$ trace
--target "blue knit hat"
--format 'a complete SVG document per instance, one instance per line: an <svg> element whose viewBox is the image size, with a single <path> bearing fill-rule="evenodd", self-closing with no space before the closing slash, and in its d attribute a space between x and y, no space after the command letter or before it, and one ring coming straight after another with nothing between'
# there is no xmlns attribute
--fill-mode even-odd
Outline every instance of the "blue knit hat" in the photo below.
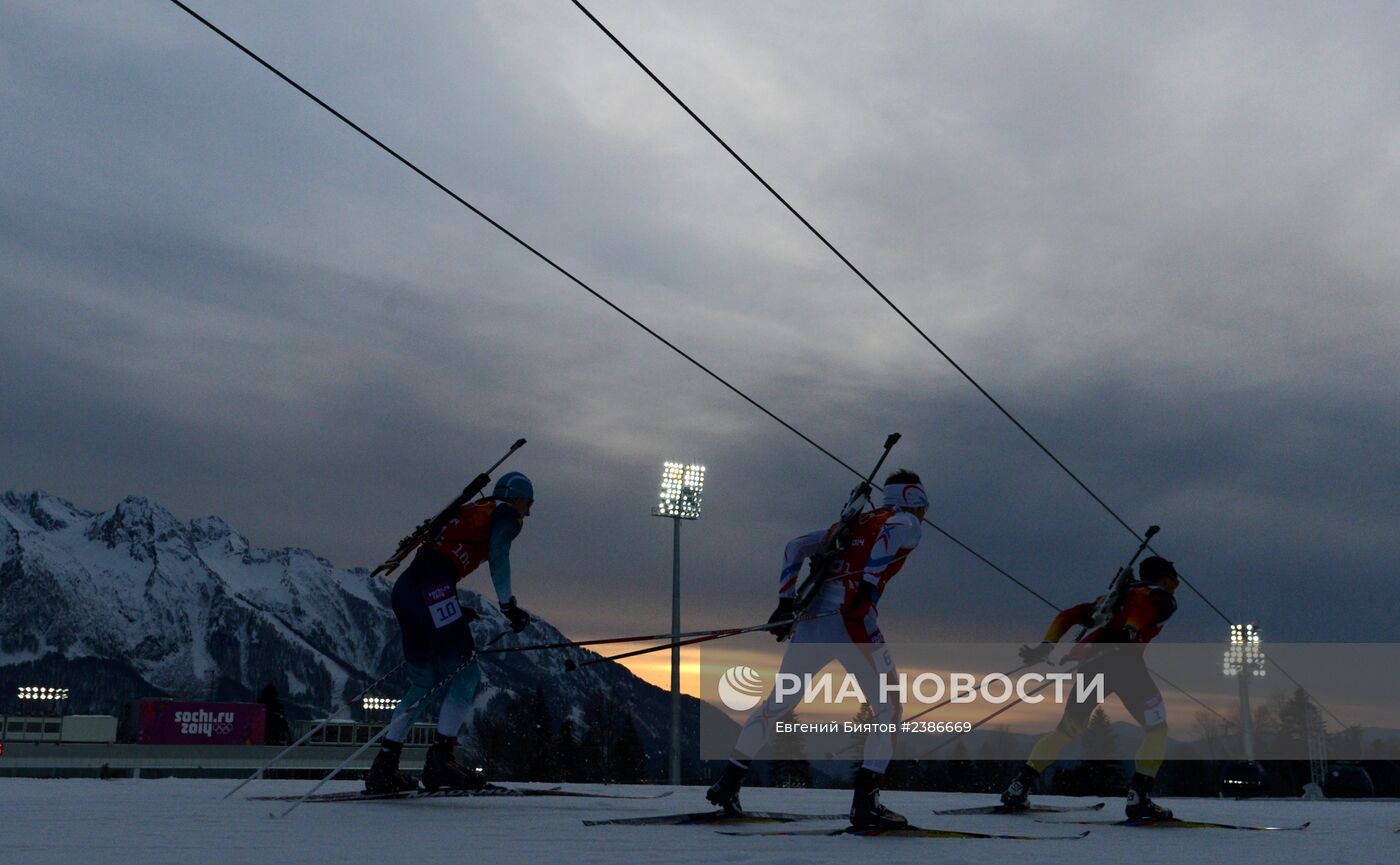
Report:
<svg viewBox="0 0 1400 865"><path fill-rule="evenodd" d="M504 475L497 481L493 490L493 497L500 499L522 499L530 501L534 500L533 484L527 476L520 472L513 471Z"/></svg>

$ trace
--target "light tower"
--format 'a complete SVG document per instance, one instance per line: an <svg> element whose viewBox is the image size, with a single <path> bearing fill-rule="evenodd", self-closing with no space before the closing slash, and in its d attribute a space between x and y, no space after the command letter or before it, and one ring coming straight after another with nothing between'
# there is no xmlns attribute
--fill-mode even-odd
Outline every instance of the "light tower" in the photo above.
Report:
<svg viewBox="0 0 1400 865"><path fill-rule="evenodd" d="M1252 677L1263 677L1265 673L1259 631L1254 624L1231 624L1230 629L1230 646L1223 659L1223 671L1226 676L1238 677L1240 706L1241 730L1245 760L1251 763L1255 762L1251 707L1250 709L1248 682Z"/></svg>
<svg viewBox="0 0 1400 865"><path fill-rule="evenodd" d="M1311 799L1325 798L1323 787L1327 774L1328 765L1326 724L1319 711L1314 698L1310 695L1306 706L1305 721L1308 740L1310 783L1305 786L1304 798Z"/></svg>
<svg viewBox="0 0 1400 865"><path fill-rule="evenodd" d="M69 699L70 691L67 687L47 686L18 686L17 691L17 697L22 703L33 702L39 703L39 711L46 714L46 710L51 708L57 714L62 714L62 704Z"/></svg>
<svg viewBox="0 0 1400 865"><path fill-rule="evenodd" d="M37 711L47 716L50 706L55 716L62 716L63 712L62 704L68 700L71 692L67 687L49 686L31 686L17 687L17 698L20 702L22 710L30 708L25 704L36 701L40 704ZM44 740L44 725L40 726L40 741ZM61 731L59 735L61 740Z"/></svg>
<svg viewBox="0 0 1400 865"><path fill-rule="evenodd" d="M680 735L680 649L677 635L681 632L680 613L680 526L682 520L697 520L700 515L705 469L703 465L664 462L661 479L659 503L652 510L653 516L666 517L673 519L672 639L671 654L671 722L670 783L678 786L681 782Z"/></svg>

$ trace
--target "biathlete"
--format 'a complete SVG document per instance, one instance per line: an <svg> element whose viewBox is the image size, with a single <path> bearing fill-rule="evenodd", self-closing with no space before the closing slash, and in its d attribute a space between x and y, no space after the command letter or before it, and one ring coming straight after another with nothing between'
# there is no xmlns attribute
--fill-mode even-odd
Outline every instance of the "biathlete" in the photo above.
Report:
<svg viewBox="0 0 1400 865"><path fill-rule="evenodd" d="M512 590L509 552L531 511L534 495L532 482L521 472L509 472L499 479L490 498L465 504L434 538L425 542L392 589L392 606L401 631L410 687L398 704L381 747L365 779L366 793L375 794L415 791L419 783L398 768L406 734L435 685L457 670L445 687L434 740L427 753L421 779L426 790L452 789L471 790L482 788L486 780L462 769L453 756L458 734L470 711L481 676L469 623L477 617L475 611L462 609L456 593L456 584L486 561L502 613L516 634L528 627L532 619L517 603Z"/></svg>
<svg viewBox="0 0 1400 865"><path fill-rule="evenodd" d="M1172 812L1152 801L1151 794L1156 776L1164 760L1168 738L1166 712L1161 693L1145 665L1142 649L1156 636L1177 608L1174 594L1181 581L1171 562L1153 555L1139 563L1138 579L1128 585L1117 610L1105 626L1085 634L1070 659L1083 658L1078 671L1086 675L1104 673L1105 694L1114 693L1144 731L1127 796L1125 814L1131 820L1170 820ZM1056 729L1038 741L1018 776L1003 793L1000 800L1009 811L1029 808L1029 793L1039 775L1056 760L1060 752L1083 732L1096 703L1087 700L1068 703ZM1052 622L1039 646L1023 646L1020 657L1028 664L1046 660L1054 645L1075 625L1091 626L1098 599L1063 610Z"/></svg>
<svg viewBox="0 0 1400 865"><path fill-rule="evenodd" d="M796 591L803 562L819 551L841 523L799 537L787 544L779 584L779 603L769 622L789 622L773 629L779 641L791 631L792 643L784 655L782 673L815 674L835 659L855 678L867 700L882 693L879 682L883 673L891 680L897 675L893 659L880 631L877 606L890 579L899 572L921 539L921 523L930 502L917 474L901 469L885 479L883 506L860 515L843 558L833 563L825 582L807 609L795 612ZM856 773L850 819L856 827L897 828L908 825L906 819L879 802L879 791L893 752L894 734L902 710L898 703L881 699L872 703L876 711L875 726L866 736L862 763ZM742 814L739 793L753 758L774 733L775 725L794 711L797 700L778 701L773 693L746 719L722 776L707 792L707 800L732 814ZM799 614L805 617L793 625L789 621Z"/></svg>

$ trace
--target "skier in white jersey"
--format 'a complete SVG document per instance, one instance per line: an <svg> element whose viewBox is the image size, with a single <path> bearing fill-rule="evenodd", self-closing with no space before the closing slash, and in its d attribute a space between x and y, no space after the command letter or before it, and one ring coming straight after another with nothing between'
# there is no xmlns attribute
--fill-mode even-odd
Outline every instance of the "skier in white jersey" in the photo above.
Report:
<svg viewBox="0 0 1400 865"><path fill-rule="evenodd" d="M865 828L898 828L907 825L907 820L879 803L879 789L893 753L894 734L877 730L897 728L902 710L898 702L882 700L881 675L892 681L898 673L879 627L877 605L889 580L897 574L921 539L921 522L928 509L928 498L917 474L901 469L886 478L882 507L860 515L843 558L833 562L822 587L802 616L812 616L793 625L777 625L773 632L780 641L791 631L792 641L783 659L782 672L796 675L815 674L835 659L853 676L876 712L877 729L867 734L861 766L856 772L850 818L854 826ZM791 715L799 700L791 696L780 702L772 692L745 722L723 775L707 792L707 800L732 814L742 814L739 793L752 761L773 733L776 723ZM782 622L793 619L795 598L803 562L819 551L840 524L796 538L787 545L779 585L779 602L769 621Z"/></svg>

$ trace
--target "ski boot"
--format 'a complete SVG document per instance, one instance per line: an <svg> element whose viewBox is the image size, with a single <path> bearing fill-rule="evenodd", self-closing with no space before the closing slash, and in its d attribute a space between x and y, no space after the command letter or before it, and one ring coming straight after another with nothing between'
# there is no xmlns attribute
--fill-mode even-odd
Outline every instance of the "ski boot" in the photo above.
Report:
<svg viewBox="0 0 1400 865"><path fill-rule="evenodd" d="M908 827L908 822L905 817L880 804L879 798L881 775L861 767L855 775L855 786L850 814L851 826L861 829L898 829Z"/></svg>
<svg viewBox="0 0 1400 865"><path fill-rule="evenodd" d="M419 785L413 778L400 771L399 766L403 743L385 739L371 766L365 777L365 793L372 795L392 794L416 791Z"/></svg>
<svg viewBox="0 0 1400 865"><path fill-rule="evenodd" d="M486 786L485 779L478 773L466 770L455 760L454 753L457 738L436 732L434 742L429 748L426 756L421 780L424 787L430 792L435 792L441 789L475 792L480 790Z"/></svg>
<svg viewBox="0 0 1400 865"><path fill-rule="evenodd" d="M748 766L732 760L726 764L723 774L707 791L706 797L709 802L719 807L727 816L738 816L743 814L739 793L748 771Z"/></svg>
<svg viewBox="0 0 1400 865"><path fill-rule="evenodd" d="M1154 782L1153 778L1136 772L1131 779L1126 803L1125 811L1127 819L1137 821L1147 821L1151 820L1162 821L1173 819L1172 811L1153 802L1150 795Z"/></svg>
<svg viewBox="0 0 1400 865"><path fill-rule="evenodd" d="M1018 776L1001 795L1000 799L1003 809L1008 812L1019 812L1029 809L1028 795L1040 772L1028 764L1022 766Z"/></svg>

